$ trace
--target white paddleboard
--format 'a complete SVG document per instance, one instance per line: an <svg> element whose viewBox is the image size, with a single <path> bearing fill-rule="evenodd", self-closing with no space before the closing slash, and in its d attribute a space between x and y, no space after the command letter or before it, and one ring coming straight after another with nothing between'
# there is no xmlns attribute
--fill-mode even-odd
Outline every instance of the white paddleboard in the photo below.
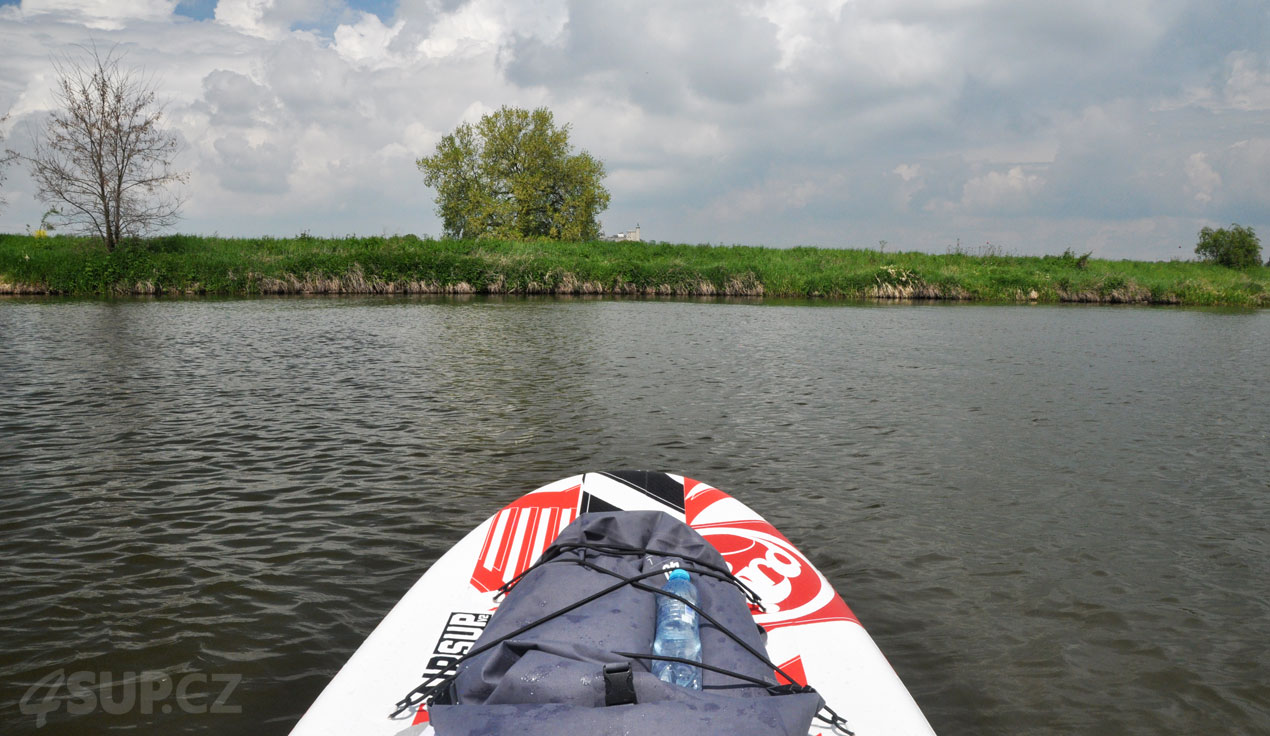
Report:
<svg viewBox="0 0 1270 736"><path fill-rule="evenodd" d="M814 565L766 520L724 492L689 478L659 472L584 473L544 486L509 504L458 542L418 580L340 670L293 729L292 736L391 736L429 719L426 707L413 708L391 719L396 702L426 679L445 677L480 634L499 603L494 598L498 587L529 567L564 528L582 512L616 510L661 510L688 524L720 551L734 574L760 595L766 612L753 611L755 622L766 628L769 659L796 680L812 685L858 736L933 735L933 731L910 694L853 613ZM832 736L827 727L818 728L814 721L811 736Z"/></svg>

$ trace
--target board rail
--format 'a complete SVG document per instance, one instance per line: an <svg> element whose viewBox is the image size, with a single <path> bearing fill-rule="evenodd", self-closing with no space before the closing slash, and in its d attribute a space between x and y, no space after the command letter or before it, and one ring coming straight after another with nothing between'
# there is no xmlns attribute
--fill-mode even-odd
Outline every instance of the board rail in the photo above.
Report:
<svg viewBox="0 0 1270 736"><path fill-rule="evenodd" d="M333 736L351 733L388 736L431 733L426 705L410 709L390 719L393 703L422 682L448 677L498 608L497 589L529 568L564 528L581 514L598 511L659 510L691 526L722 554L733 574L760 596L764 610L750 608L755 621L766 630L769 659L800 684L812 685L858 736L930 736L934 733L905 686L844 600L809 559L758 513L720 489L684 476L650 471L588 472L556 481L521 496L468 533L423 574L347 661L292 730L292 736ZM814 724L809 736L832 736L828 727Z"/></svg>

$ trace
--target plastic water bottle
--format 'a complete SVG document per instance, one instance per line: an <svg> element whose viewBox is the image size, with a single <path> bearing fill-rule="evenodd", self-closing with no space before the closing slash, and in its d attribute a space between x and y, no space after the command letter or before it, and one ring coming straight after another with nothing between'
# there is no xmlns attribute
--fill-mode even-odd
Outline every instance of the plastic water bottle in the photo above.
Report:
<svg viewBox="0 0 1270 736"><path fill-rule="evenodd" d="M656 630L652 651L658 655L677 657L701 662L701 643L699 629L699 618L696 611L679 600L659 594L657 598ZM662 660L652 660L652 672L663 681L695 690L701 690L701 668L687 664ZM697 590L686 570L676 569L671 572L663 590L681 596L694 604L698 603Z"/></svg>

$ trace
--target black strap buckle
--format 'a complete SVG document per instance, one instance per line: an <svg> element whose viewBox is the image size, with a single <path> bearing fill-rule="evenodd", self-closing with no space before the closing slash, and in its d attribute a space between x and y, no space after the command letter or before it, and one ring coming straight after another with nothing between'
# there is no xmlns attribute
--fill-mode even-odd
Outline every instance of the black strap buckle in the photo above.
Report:
<svg viewBox="0 0 1270 736"><path fill-rule="evenodd" d="M429 705L453 705L457 704L457 691L455 678L451 678L444 686L434 690L430 700Z"/></svg>
<svg viewBox="0 0 1270 736"><path fill-rule="evenodd" d="M606 664L603 669L605 684L605 705L609 706L634 704L637 702L633 679L633 674L630 662L626 662Z"/></svg>

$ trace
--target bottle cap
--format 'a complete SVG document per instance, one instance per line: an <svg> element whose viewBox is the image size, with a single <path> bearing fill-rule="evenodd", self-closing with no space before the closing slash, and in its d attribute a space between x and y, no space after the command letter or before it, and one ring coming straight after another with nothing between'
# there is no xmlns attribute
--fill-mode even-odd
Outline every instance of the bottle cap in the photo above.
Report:
<svg viewBox="0 0 1270 736"><path fill-rule="evenodd" d="M668 580L686 580L690 579L690 575L687 570L680 568L676 568L669 573Z"/></svg>

